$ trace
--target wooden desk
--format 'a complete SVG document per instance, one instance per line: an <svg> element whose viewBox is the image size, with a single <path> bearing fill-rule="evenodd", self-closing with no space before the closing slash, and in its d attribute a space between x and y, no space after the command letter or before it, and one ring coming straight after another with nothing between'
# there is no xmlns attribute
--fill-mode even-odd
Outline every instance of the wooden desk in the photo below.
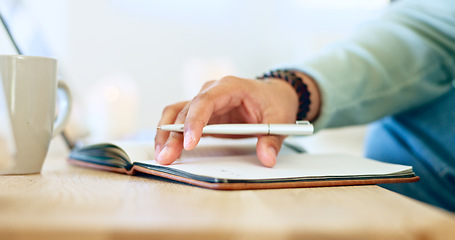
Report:
<svg viewBox="0 0 455 240"><path fill-rule="evenodd" d="M47 159L41 174L18 176L0 176L0 239L178 239L182 238L199 239L300 239L305 238L313 239L455 239L455 215L402 196L376 186L240 191L221 191L209 190L166 181L161 179L129 176L76 167L67 164L64 158L55 156Z"/></svg>

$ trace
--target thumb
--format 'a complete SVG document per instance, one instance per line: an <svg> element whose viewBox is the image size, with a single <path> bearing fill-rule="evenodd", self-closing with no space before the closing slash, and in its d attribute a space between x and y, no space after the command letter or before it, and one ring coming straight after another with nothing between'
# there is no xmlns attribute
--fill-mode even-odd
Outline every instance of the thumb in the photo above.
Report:
<svg viewBox="0 0 455 240"><path fill-rule="evenodd" d="M273 167L276 163L276 159L277 155L281 148L281 146L284 140L285 136L259 136L256 148L257 155L262 164L267 167Z"/></svg>

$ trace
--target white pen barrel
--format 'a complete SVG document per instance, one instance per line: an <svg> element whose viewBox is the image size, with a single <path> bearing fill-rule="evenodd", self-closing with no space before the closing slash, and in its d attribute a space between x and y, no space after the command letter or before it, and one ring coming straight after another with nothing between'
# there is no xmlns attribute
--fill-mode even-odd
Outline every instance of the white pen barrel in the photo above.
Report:
<svg viewBox="0 0 455 240"><path fill-rule="evenodd" d="M203 133L206 134L219 134L240 135L261 135L268 134L268 129L269 131L267 124L217 124L213 125L208 125L203 128Z"/></svg>
<svg viewBox="0 0 455 240"><path fill-rule="evenodd" d="M158 129L166 131L172 131L179 132L183 132L184 124L172 124L170 125L162 125L158 127Z"/></svg>
<svg viewBox="0 0 455 240"><path fill-rule="evenodd" d="M301 125L283 124L270 124L270 134L273 135L312 135L314 130L312 125L310 124Z"/></svg>
<svg viewBox="0 0 455 240"><path fill-rule="evenodd" d="M235 135L310 135L314 132L313 125L309 124L216 124L212 125L208 125L203 128L203 134L212 134ZM184 124L176 124L174 125L163 125L159 127L160 130L169 131L183 132Z"/></svg>

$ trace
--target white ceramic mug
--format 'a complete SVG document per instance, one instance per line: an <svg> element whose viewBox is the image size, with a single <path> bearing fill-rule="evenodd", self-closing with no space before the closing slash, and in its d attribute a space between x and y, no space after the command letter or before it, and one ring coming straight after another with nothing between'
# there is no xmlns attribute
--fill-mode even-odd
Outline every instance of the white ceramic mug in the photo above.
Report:
<svg viewBox="0 0 455 240"><path fill-rule="evenodd" d="M51 139L60 133L68 120L71 109L71 97L70 92L66 84L62 81L57 79L57 60L52 58L32 56L14 55L0 55L0 76L6 99L7 108L9 108L11 121L16 149L16 153L14 166L10 169L0 172L0 174L24 174L39 173L41 169L48 151ZM57 103L57 93L59 98Z"/></svg>

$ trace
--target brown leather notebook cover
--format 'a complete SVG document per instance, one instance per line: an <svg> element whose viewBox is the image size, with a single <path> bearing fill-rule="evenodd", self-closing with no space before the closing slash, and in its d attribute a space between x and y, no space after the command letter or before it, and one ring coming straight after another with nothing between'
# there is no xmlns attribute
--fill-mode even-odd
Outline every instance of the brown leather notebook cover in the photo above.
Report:
<svg viewBox="0 0 455 240"><path fill-rule="evenodd" d="M119 168L95 164L73 159L69 159L69 162L74 165L119 173L133 175L138 172L169 179L205 188L220 190L242 190L265 189L294 188L321 187L342 186L365 185L396 183L415 182L421 179L417 176L390 178L362 179L329 180L303 181L280 182L258 183L216 183L206 182L184 177L158 171L152 170L139 166L135 166L129 171L123 168Z"/></svg>
<svg viewBox="0 0 455 240"><path fill-rule="evenodd" d="M385 164L385 165L394 167L398 166L397 171L375 174L358 172L354 175L340 175L332 174L319 176L315 175L307 176L303 175L301 176L290 173L290 178L286 174L276 178L272 177L259 178L248 176L248 172L243 171L235 172L237 168L218 169L218 172L229 171L234 171L234 175L247 174L246 178L236 177L231 178L224 174L216 175L217 167L223 168L232 159L222 160L220 165L210 165L220 159L210 158L206 159L199 163L201 168L205 167L204 162L209 165L209 170L200 174L193 170L186 170L184 168L164 166L153 164L149 164L145 161L131 163L125 151L114 145L107 144L90 146L72 152L69 158L69 162L74 165L131 175L142 173L169 179L205 188L223 190L264 189L289 188L316 187L381 184L388 183L395 183L414 182L420 179L412 172L412 168L397 165L381 163L368 159L362 159L358 157L351 157L358 162L342 161L351 158L340 154L339 162L335 161L333 168L339 168L348 164L354 165L366 163L367 169L371 163L371 168ZM317 155L302 155L294 154L290 163L296 163L301 164L300 159L303 161L311 161L316 162L312 158L318 159ZM251 164L246 166L252 170L269 171L270 169L263 167L258 167ZM253 156L244 158L250 163L254 161ZM331 161L338 160L338 155L330 156ZM243 158L233 158L234 161L243 162ZM318 168L318 165L304 165L310 168ZM292 172L293 165L288 165L287 169ZM210 176L210 169L214 169L214 175ZM319 156L319 159L324 160L324 157ZM283 168L279 168L277 171L283 170ZM303 167L295 165L296 168ZM189 162L183 164L193 164ZM332 168L330 164L328 168ZM280 160L285 160L285 157Z"/></svg>

